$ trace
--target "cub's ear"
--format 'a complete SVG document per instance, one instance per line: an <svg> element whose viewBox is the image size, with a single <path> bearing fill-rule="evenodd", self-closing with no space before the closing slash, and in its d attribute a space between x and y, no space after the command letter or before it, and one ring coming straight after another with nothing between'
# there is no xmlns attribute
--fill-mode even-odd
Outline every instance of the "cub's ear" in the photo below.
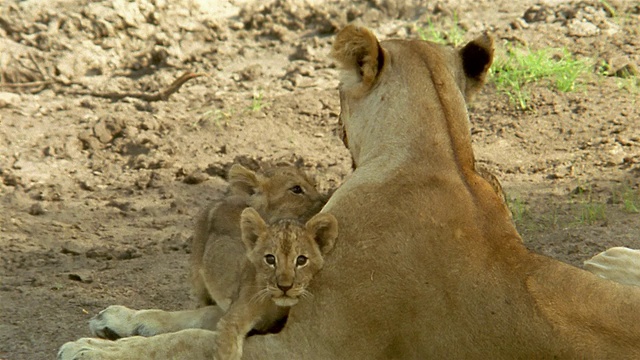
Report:
<svg viewBox="0 0 640 360"><path fill-rule="evenodd" d="M263 235L267 230L267 225L258 212L250 207L243 210L240 221L241 235L242 240L247 250L252 250L255 246L259 237Z"/></svg>
<svg viewBox="0 0 640 360"><path fill-rule="evenodd" d="M463 69L466 77L465 96L468 101L484 84L486 80L486 76L493 60L494 50L492 37L486 33L473 40L466 45L459 51L462 61Z"/></svg>
<svg viewBox="0 0 640 360"><path fill-rule="evenodd" d="M228 179L230 183L230 187L233 193L238 194L242 194L253 195L257 190L259 186L259 182L256 173L250 170L239 164L233 164L228 173Z"/></svg>
<svg viewBox="0 0 640 360"><path fill-rule="evenodd" d="M358 27L354 25L348 25L339 32L335 40L332 51L332 55L342 66L347 71L358 78L356 81L361 83L366 86L371 86L384 65L384 52L374 34L369 30L363 27Z"/></svg>
<svg viewBox="0 0 640 360"><path fill-rule="evenodd" d="M319 247L322 254L326 254L332 250L335 244L336 239L338 235L338 223L336 219L332 214L326 213L319 213L313 217L305 224L305 228L311 233Z"/></svg>

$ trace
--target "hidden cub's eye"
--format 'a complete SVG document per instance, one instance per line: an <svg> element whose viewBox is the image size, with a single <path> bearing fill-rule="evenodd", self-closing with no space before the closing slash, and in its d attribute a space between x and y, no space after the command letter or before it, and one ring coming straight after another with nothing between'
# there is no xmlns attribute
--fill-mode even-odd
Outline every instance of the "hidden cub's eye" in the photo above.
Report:
<svg viewBox="0 0 640 360"><path fill-rule="evenodd" d="M296 258L296 264L297 266L301 266L305 265L308 261L308 258L302 255L301 255Z"/></svg>
<svg viewBox="0 0 640 360"><path fill-rule="evenodd" d="M275 265L276 261L276 260L275 256L271 254L266 254L264 258L265 262L269 265Z"/></svg>
<svg viewBox="0 0 640 360"><path fill-rule="evenodd" d="M294 186L289 189L289 190L295 194L303 194L304 192L303 188L301 186L297 185Z"/></svg>

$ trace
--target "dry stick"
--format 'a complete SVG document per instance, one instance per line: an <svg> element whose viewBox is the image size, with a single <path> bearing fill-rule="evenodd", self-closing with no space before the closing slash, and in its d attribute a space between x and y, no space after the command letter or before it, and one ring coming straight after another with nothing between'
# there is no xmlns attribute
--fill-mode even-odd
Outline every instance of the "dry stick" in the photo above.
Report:
<svg viewBox="0 0 640 360"><path fill-rule="evenodd" d="M18 83L0 83L0 87L11 88L19 88L36 86L40 86L49 85L53 83L53 81L49 80L45 81L37 81Z"/></svg>
<svg viewBox="0 0 640 360"><path fill-rule="evenodd" d="M103 93L88 91L70 91L66 93L77 95L87 95L115 100L120 100L127 97L135 98L150 102L159 101L166 101L168 97L177 91L183 84L191 79L207 75L206 74L202 74L187 72L178 78L168 87L154 94L121 92L111 92Z"/></svg>

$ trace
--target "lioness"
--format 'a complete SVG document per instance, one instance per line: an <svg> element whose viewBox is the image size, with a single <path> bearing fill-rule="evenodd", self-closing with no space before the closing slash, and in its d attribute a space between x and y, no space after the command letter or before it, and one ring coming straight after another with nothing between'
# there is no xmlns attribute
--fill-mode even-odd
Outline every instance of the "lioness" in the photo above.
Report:
<svg viewBox="0 0 640 360"><path fill-rule="evenodd" d="M276 323L287 316L290 307L296 304L300 298L310 296L307 288L314 275L323 267L323 256L333 248L338 229L335 217L328 213L314 215L305 225L294 219L282 219L268 225L253 208L246 208L241 215L242 239L247 251L247 258L243 267L244 272L237 297L226 314L219 321L217 327L218 332L216 359L223 360L241 359L243 338L250 330L267 331Z"/></svg>
<svg viewBox="0 0 640 360"><path fill-rule="evenodd" d="M266 219L293 218L305 221L318 212L326 201L325 197L316 190L315 185L303 171L294 166L275 167L256 173L238 164L234 164L229 171L228 177L230 194L214 202L197 216L191 250L191 261L190 266L193 292L202 307L198 309L173 312L158 310L135 310L119 305L113 305L102 311L90 321L90 331L96 336L112 340L133 335L149 336L191 328L215 329L218 320L230 306L232 299L238 291L242 268L242 262L245 257L245 248L241 240L240 215L246 207L256 208Z"/></svg>
<svg viewBox="0 0 640 360"><path fill-rule="evenodd" d="M492 40L484 34L458 50L419 40L388 40L379 42L370 30L350 25L337 34L332 54L344 69L340 90L342 124L357 169L332 196L321 212L334 214L341 227L333 252L308 288L314 293L314 301L302 302L291 308L286 325L278 334L249 337L245 342L242 359L640 359L640 289L606 280L588 272L527 250L494 188L476 171L465 101L482 86L493 58ZM130 338L112 342L84 338L64 345L59 352L59 359L210 359L215 352L216 332L194 329L147 338Z"/></svg>

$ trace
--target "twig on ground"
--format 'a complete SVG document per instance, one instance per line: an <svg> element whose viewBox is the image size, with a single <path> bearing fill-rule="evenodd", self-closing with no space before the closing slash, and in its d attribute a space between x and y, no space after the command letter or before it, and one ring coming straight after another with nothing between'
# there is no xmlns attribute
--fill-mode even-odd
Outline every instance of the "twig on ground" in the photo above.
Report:
<svg viewBox="0 0 640 360"><path fill-rule="evenodd" d="M130 92L108 92L104 93L89 91L68 91L67 94L82 95L87 95L115 100L120 100L127 97L135 98L150 102L161 101L166 101L168 97L179 90L182 85L191 79L203 76L206 76L206 74L186 72L166 88L153 94Z"/></svg>

